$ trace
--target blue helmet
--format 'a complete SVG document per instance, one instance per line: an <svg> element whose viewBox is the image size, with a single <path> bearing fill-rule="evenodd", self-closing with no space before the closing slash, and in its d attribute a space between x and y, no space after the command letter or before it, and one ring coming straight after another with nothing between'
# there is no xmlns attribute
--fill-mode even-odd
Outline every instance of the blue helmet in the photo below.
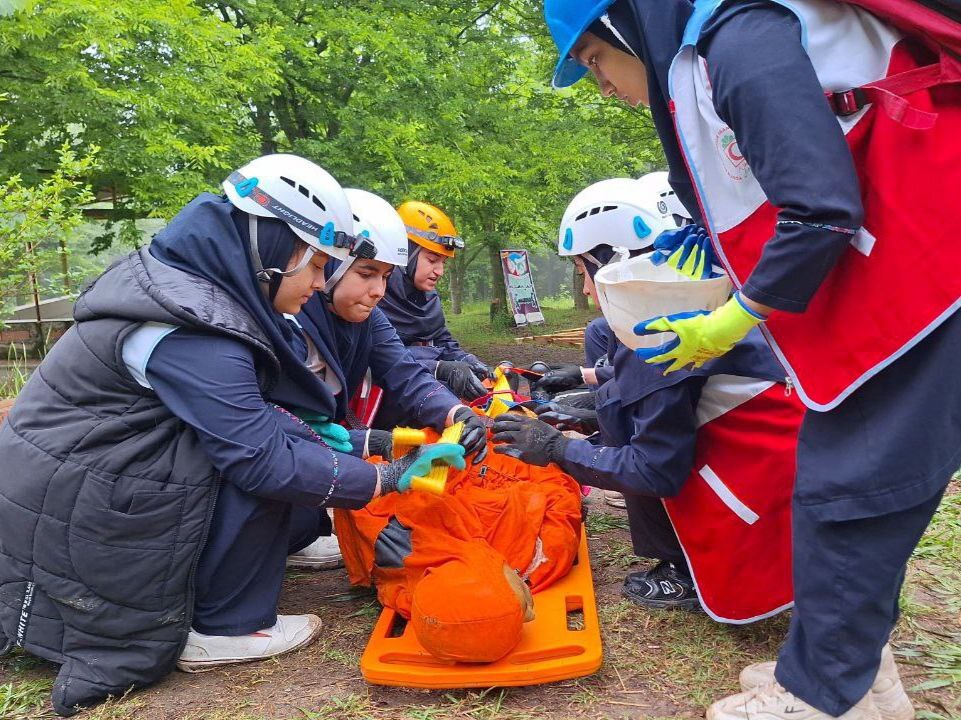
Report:
<svg viewBox="0 0 961 720"><path fill-rule="evenodd" d="M558 48L560 56L554 72L552 83L555 88L563 88L574 84L586 74L587 69L575 61L570 55L571 50L589 26L601 17L615 0L544 0L544 16L553 39Z"/></svg>

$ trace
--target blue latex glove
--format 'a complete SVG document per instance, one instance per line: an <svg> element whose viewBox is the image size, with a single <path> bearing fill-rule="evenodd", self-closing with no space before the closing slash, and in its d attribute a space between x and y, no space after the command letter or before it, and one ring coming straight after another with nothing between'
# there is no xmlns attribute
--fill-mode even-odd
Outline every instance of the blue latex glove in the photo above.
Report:
<svg viewBox="0 0 961 720"><path fill-rule="evenodd" d="M296 408L291 411L307 424L327 444L334 450L345 453L349 453L353 450L348 430L338 424L331 422L328 417L312 411L300 408Z"/></svg>
<svg viewBox="0 0 961 720"><path fill-rule="evenodd" d="M654 252L651 257L652 263L656 265L666 263L682 274L696 280L706 279L719 276L713 269L716 259L709 233L702 226L689 225L674 231L664 231L654 241Z"/></svg>
<svg viewBox="0 0 961 720"><path fill-rule="evenodd" d="M428 475L435 460L460 470L464 468L466 464L464 457L465 451L464 447L458 444L446 443L437 443L419 447L401 458L379 466L379 474L381 485L381 495L396 491L405 492L410 489L412 478L420 476Z"/></svg>
<svg viewBox="0 0 961 720"><path fill-rule="evenodd" d="M690 366L698 368L708 361L727 353L755 327L766 319L748 308L741 299L739 293L735 293L726 304L711 312L705 310L678 313L667 316L649 319L636 324L634 334L643 335L661 332L674 332L678 337L656 347L635 349L636 356L650 364L665 365L664 374Z"/></svg>

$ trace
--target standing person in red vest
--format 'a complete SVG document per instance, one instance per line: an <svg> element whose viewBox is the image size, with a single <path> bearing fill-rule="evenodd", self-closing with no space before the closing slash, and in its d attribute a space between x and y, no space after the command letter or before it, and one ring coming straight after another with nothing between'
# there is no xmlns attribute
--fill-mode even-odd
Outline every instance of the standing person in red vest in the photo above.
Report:
<svg viewBox="0 0 961 720"><path fill-rule="evenodd" d="M960 246L951 227L926 220L941 216L950 191L961 185L961 70L949 54L925 47L862 9L829 0L723 2L719 0L545 0L545 16L561 55L554 77L555 87L571 85L590 70L606 96L614 95L632 106L648 105L671 167L671 181L684 203L709 228L718 253L740 292L715 312L642 320L635 332L672 331L678 337L641 357L669 373L725 354L760 324L809 410L800 433L793 513L795 612L773 674L771 664L742 672L743 693L714 704L708 718L912 718L913 712L886 644L898 615L898 598L907 562L961 459L961 374L956 371L961 342Z"/></svg>

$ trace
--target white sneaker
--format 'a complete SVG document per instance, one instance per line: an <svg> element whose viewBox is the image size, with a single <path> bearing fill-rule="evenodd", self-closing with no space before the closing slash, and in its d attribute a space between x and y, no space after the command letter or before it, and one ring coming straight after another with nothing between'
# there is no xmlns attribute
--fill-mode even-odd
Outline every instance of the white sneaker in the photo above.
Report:
<svg viewBox="0 0 961 720"><path fill-rule="evenodd" d="M260 660L285 654L310 644L319 636L322 626L322 620L313 614L303 615L278 615L275 626L251 634L240 636L223 636L205 635L193 630L189 632L187 643L178 660L177 667L181 671L195 673L213 670L223 666Z"/></svg>
<svg viewBox="0 0 961 720"><path fill-rule="evenodd" d="M311 570L322 570L343 567L343 560L336 535L329 536L321 536L311 544L299 551L288 556L286 563L287 567Z"/></svg>
<svg viewBox="0 0 961 720"><path fill-rule="evenodd" d="M610 506L623 509L626 508L626 502L623 494L618 492L605 490L603 493L605 503Z"/></svg>
<svg viewBox="0 0 961 720"><path fill-rule="evenodd" d="M883 647L878 674L871 688L871 697L883 720L912 720L916 713L900 679L894 656L889 644ZM751 665L742 670L739 679L742 689L746 691L773 682L776 661L769 661Z"/></svg>
<svg viewBox="0 0 961 720"><path fill-rule="evenodd" d="M829 720L835 717L822 712L795 696L777 683L773 682L723 699L713 704L707 711L707 720ZM880 715L871 698L871 693L867 693L856 705L839 717L843 720L880 720Z"/></svg>

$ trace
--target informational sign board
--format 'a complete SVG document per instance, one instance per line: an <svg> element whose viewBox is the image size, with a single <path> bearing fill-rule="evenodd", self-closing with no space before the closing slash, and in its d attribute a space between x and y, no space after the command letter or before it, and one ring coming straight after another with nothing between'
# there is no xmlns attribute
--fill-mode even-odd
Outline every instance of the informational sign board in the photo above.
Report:
<svg viewBox="0 0 961 720"><path fill-rule="evenodd" d="M544 322L544 317L536 297L528 254L527 250L501 250L500 254L507 292L515 322L518 326Z"/></svg>

